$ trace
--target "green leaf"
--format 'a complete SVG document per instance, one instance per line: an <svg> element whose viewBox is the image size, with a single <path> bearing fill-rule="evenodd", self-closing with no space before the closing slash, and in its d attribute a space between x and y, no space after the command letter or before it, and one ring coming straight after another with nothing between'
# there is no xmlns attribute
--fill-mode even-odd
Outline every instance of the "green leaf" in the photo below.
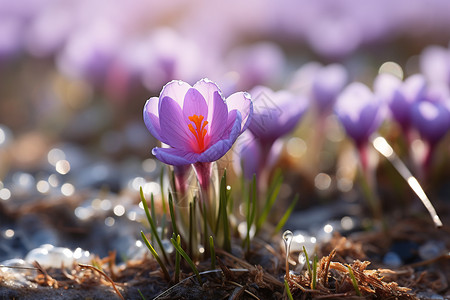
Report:
<svg viewBox="0 0 450 300"><path fill-rule="evenodd" d="M161 168L160 177L160 189L161 191L162 207L164 215L167 214L167 210L165 201L164 186L163 180L164 178L164 167Z"/></svg>
<svg viewBox="0 0 450 300"><path fill-rule="evenodd" d="M254 173L253 179L249 186L249 191L251 191L251 193L249 192L246 198L246 218L247 228L246 237L243 242L243 247L247 248L247 252L251 251L250 250L250 234L251 228L255 218L256 212L256 201L257 189L256 176Z"/></svg>
<svg viewBox="0 0 450 300"><path fill-rule="evenodd" d="M175 283L177 283L179 282L180 274L180 261L181 259L180 254L177 250L175 260L175 276L174 274L175 279ZM176 241L177 243L181 248L181 240L180 235L176 235L174 234L172 235L176 237Z"/></svg>
<svg viewBox="0 0 450 300"><path fill-rule="evenodd" d="M168 258L161 241L158 235L155 223L154 222L153 218L152 218L148 208L147 201L146 201L144 196L142 186L140 189L140 194L141 200L143 204L146 215L151 228L152 234L155 238L160 248L166 263L170 263L169 262Z"/></svg>
<svg viewBox="0 0 450 300"><path fill-rule="evenodd" d="M171 238L171 242L175 248L186 261L190 266L197 278L200 285L202 284L202 281L199 273L195 265L191 259L188 255L175 240L174 238ZM179 234L177 237L178 240L179 236Z"/></svg>
<svg viewBox="0 0 450 300"><path fill-rule="evenodd" d="M284 283L287 296L288 296L289 300L293 300L293 297L289 287L289 285L286 279L284 279Z"/></svg>
<svg viewBox="0 0 450 300"><path fill-rule="evenodd" d="M305 255L306 263L308 272L310 277L312 277L311 267L308 254L306 250L305 246L303 246L303 251Z"/></svg>
<svg viewBox="0 0 450 300"><path fill-rule="evenodd" d="M219 200L220 204L219 204L221 212L223 229L224 239L223 247L225 251L230 252L231 250L231 240L229 226L228 222L227 203L227 192L226 188L227 184L226 181L226 171L225 169L220 185L220 195Z"/></svg>
<svg viewBox="0 0 450 300"><path fill-rule="evenodd" d="M141 289L137 289L137 290L139 294L143 300L147 300L146 299L140 290Z"/></svg>
<svg viewBox="0 0 450 300"><path fill-rule="evenodd" d="M256 232L258 232L262 226L266 221L269 214L272 208L279 193L283 180L283 178L280 170L277 170L272 181L271 182L269 187L265 204L262 212L256 224Z"/></svg>
<svg viewBox="0 0 450 300"><path fill-rule="evenodd" d="M141 232L141 236L144 242L150 251L151 253L157 261L161 268L167 281L170 281L170 276L167 270L167 269L162 261L156 251L150 243L143 232L142 230Z"/></svg>
<svg viewBox="0 0 450 300"><path fill-rule="evenodd" d="M175 211L174 213L173 198L172 193L169 192L169 200L168 198L169 206L169 210L172 224L172 228L175 235L178 235L178 230L176 220Z"/></svg>
<svg viewBox="0 0 450 300"><path fill-rule="evenodd" d="M362 296L362 295L359 288L357 281L355 277L352 269L351 266L347 265L349 272L350 277L352 281L353 286L357 295L358 296Z"/></svg>
<svg viewBox="0 0 450 300"><path fill-rule="evenodd" d="M317 268L318 258L316 254L314 257L313 264L313 268L312 272L313 270L312 283L312 289L316 289L317 275Z"/></svg>
<svg viewBox="0 0 450 300"><path fill-rule="evenodd" d="M211 257L211 268L213 271L216 267L216 261L215 254L214 241L212 236L209 236L209 241Z"/></svg>
<svg viewBox="0 0 450 300"><path fill-rule="evenodd" d="M192 256L193 250L195 245L193 245L194 225L195 213L194 209L195 209L194 203L196 198L194 197L193 201L189 203L189 236L188 251Z"/></svg>
<svg viewBox="0 0 450 300"><path fill-rule="evenodd" d="M299 196L300 195L296 194L293 200L283 216L282 217L276 227L274 231L274 234L278 233L280 231L287 221L289 217L294 209L297 202L299 198Z"/></svg>
<svg viewBox="0 0 450 300"><path fill-rule="evenodd" d="M203 224L203 236L204 240L203 242L205 246L205 250L208 240L208 228L207 224L206 209L206 205L205 201L201 201L202 208L203 212L202 216Z"/></svg>

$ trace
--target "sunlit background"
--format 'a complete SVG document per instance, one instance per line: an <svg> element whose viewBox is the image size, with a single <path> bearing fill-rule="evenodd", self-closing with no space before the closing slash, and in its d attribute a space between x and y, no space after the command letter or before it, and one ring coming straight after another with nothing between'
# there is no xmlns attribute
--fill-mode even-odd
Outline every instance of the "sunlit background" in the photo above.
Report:
<svg viewBox="0 0 450 300"><path fill-rule="evenodd" d="M450 81L450 2L446 0L296 1L203 1L181 0L170 1L80 0L0 0L0 208L12 217L0 221L1 239L20 241L0 249L0 260L13 257L45 244L81 247L104 255L108 249L117 249L125 257L132 257L143 250L134 227L122 225L136 220L144 214L138 203L138 188L143 185L145 193L160 196L161 190L158 178L162 166L151 154L151 149L158 144L145 127L142 116L143 103L150 97L158 95L163 85L175 78L193 84L204 76L218 83L225 95L238 91L247 91L258 85L265 85L275 90L286 89L309 95L312 72L323 65L339 62L348 72L350 81L362 81L370 87L380 70L402 78L420 72L427 76ZM316 199L331 197L334 192L349 193L353 187L355 158L350 151L342 151L345 133L332 115L325 122L325 148L319 151L320 159L309 159L318 146L310 143L315 134L314 117L307 115L294 135L286 138L281 161L288 175L280 195L285 200L298 189ZM444 60L434 63L434 69L424 62L426 53L441 52ZM352 218L344 215L339 226L353 226ZM232 154L221 163L232 169ZM324 220L328 212L316 212ZM330 227L322 227L328 235L334 227ZM299 206L313 205L308 199ZM419 140L414 148L422 146ZM305 219L303 224L314 221Z"/></svg>

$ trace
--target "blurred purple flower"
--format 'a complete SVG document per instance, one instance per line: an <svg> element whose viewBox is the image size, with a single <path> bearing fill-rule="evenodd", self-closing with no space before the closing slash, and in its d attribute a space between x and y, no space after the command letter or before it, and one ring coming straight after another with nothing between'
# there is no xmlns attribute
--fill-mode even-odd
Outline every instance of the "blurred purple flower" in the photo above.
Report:
<svg viewBox="0 0 450 300"><path fill-rule="evenodd" d="M60 1L43 7L39 14L38 13L29 24L25 33L25 45L29 53L38 57L46 57L54 54L62 48L67 38L77 25L75 21L78 13L76 5L67 1Z"/></svg>
<svg viewBox="0 0 450 300"><path fill-rule="evenodd" d="M450 98L447 92L441 90L437 91L433 88L429 88L425 97L422 101L418 101L413 104L411 110L411 119L414 126L419 132L423 138L429 142L432 147L436 145L450 129Z"/></svg>
<svg viewBox="0 0 450 300"><path fill-rule="evenodd" d="M155 148L151 151L159 160L167 164L178 166L198 163L206 163L218 160L230 149L237 138L247 127L252 117L253 106L249 94L240 92L231 95L225 101L217 85L207 79L201 79L193 87L182 81L172 81L164 86L159 97L152 97L145 104L143 113L146 126L152 135L163 143L167 144L170 148Z"/></svg>
<svg viewBox="0 0 450 300"><path fill-rule="evenodd" d="M348 81L348 74L346 69L342 65L338 64L331 64L320 69L315 73L314 78L312 84L312 97L318 109L320 114L323 114L331 111L334 104L338 95L344 88Z"/></svg>
<svg viewBox="0 0 450 300"><path fill-rule="evenodd" d="M440 46L433 45L428 47L424 49L420 56L420 67L421 71L429 81L435 83L439 83L450 84L450 49Z"/></svg>
<svg viewBox="0 0 450 300"><path fill-rule="evenodd" d="M366 85L358 82L353 82L344 89L337 99L335 106L335 112L349 136L354 140L358 148L365 146L371 134L378 129L382 120L383 108L382 103L371 91Z"/></svg>
<svg viewBox="0 0 450 300"><path fill-rule="evenodd" d="M231 53L228 59L229 68L238 73L239 74L237 89L249 89L254 87L257 85L266 85L271 84L278 80L283 71L285 64L285 58L281 48L277 44L266 42L262 42L245 47L236 47Z"/></svg>
<svg viewBox="0 0 450 300"><path fill-rule="evenodd" d="M72 33L64 47L57 57L57 65L62 72L72 77L79 78L86 78L94 81L98 83L103 83L111 64L118 54L118 50L121 43L121 33L117 26L110 21L101 19L92 24L88 24L81 29Z"/></svg>
<svg viewBox="0 0 450 300"><path fill-rule="evenodd" d="M308 107L309 103L305 97L293 94L283 90L275 92L266 87L258 86L251 90L254 109L253 119L249 127L249 129L261 144L267 144L269 148L274 141L293 130Z"/></svg>
<svg viewBox="0 0 450 300"><path fill-rule="evenodd" d="M238 175L242 173L247 180L251 180L255 174L257 178L259 178L264 169L269 169L275 165L280 155L283 145L282 140L278 139L269 149L267 157L265 157L260 143L248 129L238 139L234 148L233 156L233 168Z"/></svg>
<svg viewBox="0 0 450 300"><path fill-rule="evenodd" d="M426 81L423 75L419 74L416 74L409 77L403 82L398 78L390 74L381 74L375 79L374 86L375 95L387 103L394 119L397 121L405 132L409 131L411 124L411 108L414 103L420 100L424 97L426 89Z"/></svg>
<svg viewBox="0 0 450 300"><path fill-rule="evenodd" d="M151 33L148 37L142 40L138 41L133 52L128 53L128 60L132 63L137 64L140 72L143 85L153 92L163 84L177 78L183 78L188 81L195 80L200 74L200 67L205 68L208 60L207 56L203 54L195 43L191 40L184 38L171 28L159 28Z"/></svg>
<svg viewBox="0 0 450 300"><path fill-rule="evenodd" d="M15 56L21 52L23 42L22 37L24 24L19 20L15 18L4 16L0 16L0 62L5 61Z"/></svg>

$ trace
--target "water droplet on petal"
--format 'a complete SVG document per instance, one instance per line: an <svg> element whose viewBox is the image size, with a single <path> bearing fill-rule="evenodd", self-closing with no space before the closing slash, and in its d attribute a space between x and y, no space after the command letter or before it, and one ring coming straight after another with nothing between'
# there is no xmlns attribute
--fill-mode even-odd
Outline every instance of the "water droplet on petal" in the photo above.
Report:
<svg viewBox="0 0 450 300"><path fill-rule="evenodd" d="M244 92L243 94L246 99L251 100L251 96L248 92Z"/></svg>

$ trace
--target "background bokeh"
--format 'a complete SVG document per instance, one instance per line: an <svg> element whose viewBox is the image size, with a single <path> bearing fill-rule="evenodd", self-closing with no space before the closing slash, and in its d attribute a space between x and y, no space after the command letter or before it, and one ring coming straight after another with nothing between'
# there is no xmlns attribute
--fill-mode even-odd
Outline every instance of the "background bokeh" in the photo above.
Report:
<svg viewBox="0 0 450 300"><path fill-rule="evenodd" d="M78 221L85 221L98 211L112 212L101 221L108 226L113 226L116 218L125 214L132 220L143 211L124 210L127 203L136 203L139 186L145 184L146 191L158 193L160 185L148 179L158 177L160 165L153 159L150 150L158 143L148 132L143 122L142 111L145 102L149 97L158 95L163 85L173 79L179 79L192 84L205 77L217 82L226 96L236 91L247 91L258 85L265 85L275 90L288 89L306 90L310 82L308 67L314 68L313 61L321 64L340 63L348 72L350 81L362 81L370 86L385 61L396 62L391 66L397 74L399 65L404 77L421 71L421 56L427 48L446 52L450 38L450 2L446 0L294 1L261 1L135 0L0 0L0 199L11 212L35 199L47 201L53 205L71 205L67 198L80 196L73 208ZM330 187L333 177L325 173L337 161L334 153L345 136L335 121L327 122L326 138L332 145L323 153L318 165L308 166L308 158L299 165L320 195ZM284 149L290 155L280 163L288 164L302 157L309 147L308 137L314 136L314 122L308 116L302 124L304 136L290 138ZM23 253L45 242L59 244L51 230L25 247ZM443 76L450 76L450 56L436 67ZM288 181L298 188L312 188L307 186L296 186L297 172L287 169ZM341 180L340 191L350 191L352 183ZM126 232L117 238L116 246L133 233ZM2 234L15 227L6 222ZM342 161L350 164L353 158ZM75 239L73 245L81 243Z"/></svg>

